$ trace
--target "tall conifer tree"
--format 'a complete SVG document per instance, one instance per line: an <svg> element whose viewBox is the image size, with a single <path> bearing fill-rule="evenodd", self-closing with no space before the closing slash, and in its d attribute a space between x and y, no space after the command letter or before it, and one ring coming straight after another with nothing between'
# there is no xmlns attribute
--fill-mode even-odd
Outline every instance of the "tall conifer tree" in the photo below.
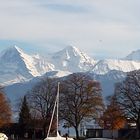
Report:
<svg viewBox="0 0 140 140"><path fill-rule="evenodd" d="M21 135L23 136L27 130L30 126L31 116L29 107L27 101L26 96L24 96L20 110L19 115L19 121L18 121L20 129L22 130Z"/></svg>

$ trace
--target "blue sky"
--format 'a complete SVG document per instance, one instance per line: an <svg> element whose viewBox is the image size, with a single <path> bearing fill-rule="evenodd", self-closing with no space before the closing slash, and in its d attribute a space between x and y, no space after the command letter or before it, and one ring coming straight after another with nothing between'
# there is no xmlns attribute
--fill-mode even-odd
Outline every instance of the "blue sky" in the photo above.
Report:
<svg viewBox="0 0 140 140"><path fill-rule="evenodd" d="M78 48L97 59L108 58L117 58L124 57L132 51L139 49L140 43L140 20L139 16L140 10L140 0L11 0L6 0L4 1L0 0L1 4L0 5L0 51L15 44L26 51L30 53L37 52L45 54L54 52L60 50L69 45L72 45Z"/></svg>

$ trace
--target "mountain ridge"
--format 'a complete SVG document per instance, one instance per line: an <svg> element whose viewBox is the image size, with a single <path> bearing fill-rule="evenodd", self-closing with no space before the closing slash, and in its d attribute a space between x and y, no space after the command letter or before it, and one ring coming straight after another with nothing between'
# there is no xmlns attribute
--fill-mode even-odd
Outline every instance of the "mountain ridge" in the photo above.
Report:
<svg viewBox="0 0 140 140"><path fill-rule="evenodd" d="M57 71L65 71L70 73L81 72L86 72L88 71L93 73L94 74L106 75L109 72L113 70L121 71L123 72L127 72L140 69L140 62L139 60L135 60L140 54L140 50L136 51L133 52L124 58L122 59L108 59L100 60L98 61L88 56L88 55L77 48L73 46L68 46L65 48L51 55L46 55L46 57L44 57L38 54L39 55L30 55L25 52L21 49L15 45L15 46L10 47L0 53L0 66L1 64L0 71L0 84L6 85L15 83L27 81L33 78L33 77L40 76L46 73L46 72ZM133 54L133 60L132 57L128 57L128 56L132 56ZM129 61L128 58L132 58Z"/></svg>
<svg viewBox="0 0 140 140"><path fill-rule="evenodd" d="M31 91L34 86L43 79L48 78L59 78L60 83L62 82L60 81L67 78L73 73L58 71L50 71L41 76L35 77L28 81L26 81L22 83L15 83L11 85L7 85L4 89L5 92L7 96L10 100L13 106L15 103L15 101L22 97L30 91ZM125 78L127 73L120 71L112 70L104 75L96 74L92 72L82 72L81 74L87 75L91 77L91 78L100 82L101 83L102 93L102 94L104 98L109 95L113 94L114 90L114 84L121 81Z"/></svg>
<svg viewBox="0 0 140 140"><path fill-rule="evenodd" d="M113 59L115 60L109 59L105 59L103 60L97 61L99 62L95 65L93 70L92 71L97 74L103 74L103 75L112 70L116 70L125 72L129 72L131 71L140 69L140 60L139 62L127 60L121 60L121 59L119 60L115 59L117 60Z"/></svg>

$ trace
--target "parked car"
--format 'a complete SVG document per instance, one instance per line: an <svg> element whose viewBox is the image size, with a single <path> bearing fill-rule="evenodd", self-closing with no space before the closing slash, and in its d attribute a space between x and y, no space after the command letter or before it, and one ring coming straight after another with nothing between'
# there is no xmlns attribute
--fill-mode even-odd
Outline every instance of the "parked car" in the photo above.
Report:
<svg viewBox="0 0 140 140"><path fill-rule="evenodd" d="M8 140L8 136L7 138L6 134L2 133L0 133L0 140Z"/></svg>

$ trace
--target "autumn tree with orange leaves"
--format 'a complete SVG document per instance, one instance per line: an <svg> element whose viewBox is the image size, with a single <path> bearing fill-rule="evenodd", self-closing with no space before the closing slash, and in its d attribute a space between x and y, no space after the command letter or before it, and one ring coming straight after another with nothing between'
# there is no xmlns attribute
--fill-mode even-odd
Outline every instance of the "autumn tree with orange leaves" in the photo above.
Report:
<svg viewBox="0 0 140 140"><path fill-rule="evenodd" d="M76 73L69 75L69 77L61 83L60 88L61 86L60 93L60 110L62 119L64 120L74 128L76 133L76 138L79 139L79 129L78 129L81 122L86 119L89 118L97 117L102 111L104 106L102 98L100 83L96 81L95 81L90 77L81 73Z"/></svg>
<svg viewBox="0 0 140 140"><path fill-rule="evenodd" d="M11 114L12 116L10 106L6 98L2 89L2 87L0 87L0 127L2 127L10 123L11 121Z"/></svg>
<svg viewBox="0 0 140 140"><path fill-rule="evenodd" d="M110 100L108 105L107 106L106 110L105 111L101 117L100 120L100 124L103 128L107 129L116 130L114 129L119 129L124 127L126 123L126 121L125 117L124 117L122 112L120 108L117 104L114 97L110 97L109 101Z"/></svg>

